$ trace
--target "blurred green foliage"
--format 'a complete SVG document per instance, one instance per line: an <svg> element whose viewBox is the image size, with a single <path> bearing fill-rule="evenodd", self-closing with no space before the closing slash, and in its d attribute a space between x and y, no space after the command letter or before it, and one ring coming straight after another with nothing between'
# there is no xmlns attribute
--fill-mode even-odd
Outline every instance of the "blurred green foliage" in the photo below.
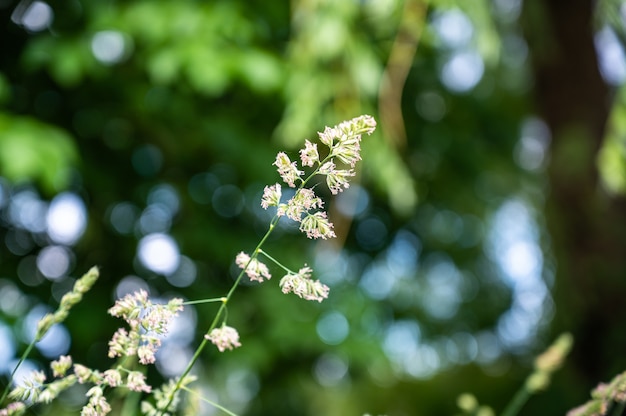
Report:
<svg viewBox="0 0 626 416"><path fill-rule="evenodd" d="M66 188L69 182L70 170L77 163L77 149L71 136L66 132L49 124L43 123L33 118L0 113L0 164L3 176L16 183L31 180L39 181L42 187L47 193L52 194Z"/></svg>
<svg viewBox="0 0 626 416"><path fill-rule="evenodd" d="M607 189L614 193L622 194L626 193L626 147L625 143L626 133L626 89L622 86L617 93L615 99L607 124L607 132L600 152L598 161L603 181Z"/></svg>

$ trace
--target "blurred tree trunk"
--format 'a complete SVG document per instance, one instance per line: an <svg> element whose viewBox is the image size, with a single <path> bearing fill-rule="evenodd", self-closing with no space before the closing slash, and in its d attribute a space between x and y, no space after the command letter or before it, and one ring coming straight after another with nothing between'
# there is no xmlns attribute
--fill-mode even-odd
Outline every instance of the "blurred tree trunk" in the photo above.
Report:
<svg viewBox="0 0 626 416"><path fill-rule="evenodd" d="M626 370L626 261L626 207L623 198L607 195L600 185L596 163L611 102L611 94L599 73L593 39L593 0L534 0L525 2L524 21L526 36L532 55L535 83L534 92L538 110L553 132L549 173L549 192L547 204L547 220L552 239L551 243L557 262L555 296L557 311L555 326L560 329L573 331L576 340L575 351L570 361L585 383L595 383L612 378L617 372Z"/></svg>

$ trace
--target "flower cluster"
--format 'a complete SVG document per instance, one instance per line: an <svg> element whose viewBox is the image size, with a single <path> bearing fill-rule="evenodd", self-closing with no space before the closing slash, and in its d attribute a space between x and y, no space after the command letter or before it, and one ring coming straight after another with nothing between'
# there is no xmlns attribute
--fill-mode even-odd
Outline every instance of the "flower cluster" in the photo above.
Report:
<svg viewBox="0 0 626 416"><path fill-rule="evenodd" d="M302 298L308 300L316 300L320 302L328 297L329 288L318 280L312 280L311 278L312 269L306 266L298 271L298 273L289 273L282 278L279 284L283 293L293 293Z"/></svg>
<svg viewBox="0 0 626 416"><path fill-rule="evenodd" d="M235 262L240 268L245 270L245 272L252 281L257 281L261 283L266 279L270 280L271 275L267 266L256 258L251 259L249 255L241 251L236 257Z"/></svg>
<svg viewBox="0 0 626 416"><path fill-rule="evenodd" d="M24 403L20 402L13 402L8 404L6 408L0 410L0 416L16 416L24 414L26 410L26 406Z"/></svg>
<svg viewBox="0 0 626 416"><path fill-rule="evenodd" d="M301 180L300 178L305 172L297 169L297 162L292 162L288 156L283 152L279 152L276 157L274 164L277 168L279 174L285 183L286 183L291 187L295 187L296 180Z"/></svg>
<svg viewBox="0 0 626 416"><path fill-rule="evenodd" d="M227 349L231 350L242 345L239 341L239 335L236 329L222 324L222 327L211 330L211 332L205 335L205 338L210 341L215 345L216 345L220 352L223 352Z"/></svg>
<svg viewBox="0 0 626 416"><path fill-rule="evenodd" d="M118 329L109 343L109 357L137 355L142 364L154 363L156 350L162 344L159 336L166 333L169 323L183 308L182 299L176 298L171 299L167 304L153 304L148 298L147 292L141 290L117 300L114 306L107 311L113 316L122 318L131 326L129 331L123 328Z"/></svg>
<svg viewBox="0 0 626 416"><path fill-rule="evenodd" d="M99 386L94 386L86 394L89 399L88 404L84 406L81 412L81 416L95 416L106 415L111 411L111 407L104 396L103 388Z"/></svg>

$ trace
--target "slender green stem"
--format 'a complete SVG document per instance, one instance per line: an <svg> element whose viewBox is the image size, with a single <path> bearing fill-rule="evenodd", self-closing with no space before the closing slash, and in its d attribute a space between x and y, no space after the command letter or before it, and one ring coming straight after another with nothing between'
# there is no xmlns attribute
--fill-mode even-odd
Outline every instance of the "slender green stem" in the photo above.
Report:
<svg viewBox="0 0 626 416"><path fill-rule="evenodd" d="M219 404L207 399L196 392L190 389L183 385L182 389L196 396L201 400L220 410L221 410L231 416L237 416L237 415Z"/></svg>
<svg viewBox="0 0 626 416"><path fill-rule="evenodd" d="M183 305L187 306L188 305L200 304L205 303L209 303L224 302L226 298L225 297L221 297L219 298L213 298L196 300L183 302Z"/></svg>
<svg viewBox="0 0 626 416"><path fill-rule="evenodd" d="M305 185L317 174L324 163L325 163L333 157L332 150L332 148L329 153L323 160L318 162L317 166L313 172L309 174L309 176L303 180L301 180L301 184L298 189L304 188Z"/></svg>
<svg viewBox="0 0 626 416"><path fill-rule="evenodd" d="M128 393L128 395L124 401L123 406L121 410L121 416L132 416L136 414L141 395L137 392L132 391Z"/></svg>
<svg viewBox="0 0 626 416"><path fill-rule="evenodd" d="M525 403L527 402L531 395L531 393L526 386L525 382L524 385L520 388L504 410L501 416L516 416L519 412Z"/></svg>
<svg viewBox="0 0 626 416"><path fill-rule="evenodd" d="M295 273L277 260L264 251L260 249L259 248L259 253L264 255L267 258L286 271L290 273Z"/></svg>
<svg viewBox="0 0 626 416"><path fill-rule="evenodd" d="M206 332L208 334L215 328L216 328L222 316L226 311L226 306L242 279L248 266L252 260L257 257L261 247L271 234L280 218L281 217L275 216L270 223L268 230L259 242L254 250L252 255L249 261L239 274L236 279L231 288L225 297L220 299L222 302L209 328ZM163 408L159 409L159 416L170 406L174 398L175 393L180 390L183 382L187 375L189 374L208 342L208 338L203 338L203 340L194 353L187 366L179 378L175 386L170 395L168 402Z"/></svg>
<svg viewBox="0 0 626 416"><path fill-rule="evenodd" d="M21 365L26 359L34 347L34 345L40 340L36 337L28 346L20 358L17 364L11 373L9 379L1 397L0 398L0 405L2 404L8 395L15 375L18 369Z"/></svg>

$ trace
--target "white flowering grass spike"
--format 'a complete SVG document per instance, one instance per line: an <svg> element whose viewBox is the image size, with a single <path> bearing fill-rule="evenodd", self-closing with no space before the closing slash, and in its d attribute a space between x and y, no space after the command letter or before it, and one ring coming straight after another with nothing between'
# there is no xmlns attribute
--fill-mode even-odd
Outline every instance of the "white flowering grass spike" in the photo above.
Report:
<svg viewBox="0 0 626 416"><path fill-rule="evenodd" d="M300 224L299 229L310 239L327 239L336 237L333 224L329 221L327 212L323 211L323 200L315 194L314 187L305 187L310 180L317 175L325 176L327 186L332 194L337 194L348 188L350 179L355 176L354 166L361 158L361 139L363 134L370 134L376 129L376 122L370 115L363 115L343 122L333 127L325 127L324 132L318 132L319 141L329 149L325 157L321 158L316 144L306 139L304 146L299 152L301 165L313 169L308 177L303 176L305 172L299 169L296 162L291 160L285 152L278 152L274 163L281 178L289 187L295 187L298 181L299 185L294 194L286 203L281 202L281 185L277 183L273 185L265 187L261 203L264 209L275 206L277 210L269 232L283 215ZM279 284L283 293L293 293L304 299L321 301L328 296L329 288L320 282L310 278L312 271L309 267L302 268L297 273L290 271L276 260L261 250L259 245L255 253L261 252L288 272L281 280ZM263 281L264 277L270 278L268 268L256 259L256 254L251 257L242 252L237 257L236 262L252 280ZM207 336L207 339L216 340L220 330ZM349 168L338 168L338 164L349 166Z"/></svg>
<svg viewBox="0 0 626 416"><path fill-rule="evenodd" d="M302 166L314 168L312 173L303 180L304 172L298 169L297 162L292 162L285 152L279 152L274 163L283 181L290 187L296 187L296 181L300 180L300 186L293 197L286 203L281 203L280 199L282 195L280 185L276 184L265 188L261 204L264 210L273 205L277 207L277 217L285 216L300 223L300 230L306 234L308 238L315 239L319 238L326 239L335 237L334 226L328 219L326 212L322 211L323 201L315 195L313 189L304 187L313 176L321 175L326 177L326 183L332 194L338 194L349 187L349 179L356 175L353 169L355 165L360 159L362 133L370 134L376 129L376 122L370 115L364 115L343 122L333 127L326 127L323 132L318 132L319 141L328 147L328 155L321 160L317 145L307 140L303 148L299 152ZM337 163L349 165L350 169L342 169L337 167Z"/></svg>

